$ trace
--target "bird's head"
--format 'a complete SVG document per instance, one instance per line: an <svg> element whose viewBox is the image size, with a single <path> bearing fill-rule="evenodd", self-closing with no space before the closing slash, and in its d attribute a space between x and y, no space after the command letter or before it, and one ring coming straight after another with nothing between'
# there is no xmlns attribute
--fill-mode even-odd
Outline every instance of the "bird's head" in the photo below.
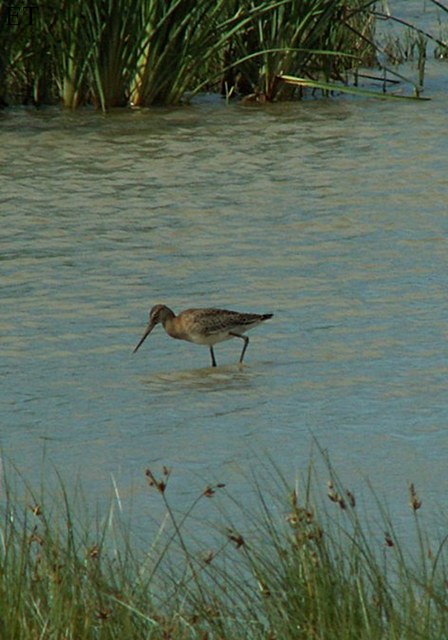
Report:
<svg viewBox="0 0 448 640"><path fill-rule="evenodd" d="M133 352L135 353L139 348L157 324L161 323L164 324L168 318L175 318L173 311L165 305L161 304L157 304L150 309L149 316L149 321L144 333L141 339L135 348Z"/></svg>

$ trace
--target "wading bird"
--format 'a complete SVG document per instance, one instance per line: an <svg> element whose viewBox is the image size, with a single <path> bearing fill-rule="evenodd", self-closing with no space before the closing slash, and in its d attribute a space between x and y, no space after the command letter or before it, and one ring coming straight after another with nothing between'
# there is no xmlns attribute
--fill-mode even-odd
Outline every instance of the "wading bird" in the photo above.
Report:
<svg viewBox="0 0 448 640"><path fill-rule="evenodd" d="M250 329L271 318L274 314L264 314L242 313L221 309L210 308L200 309L189 309L182 311L177 317L171 309L164 305L160 304L153 306L150 312L148 325L141 339L133 351L136 352L157 324L161 323L169 337L184 340L209 347L213 367L217 367L213 346L218 343L235 337L244 340L244 345L238 363L242 363L249 341L248 337L244 333Z"/></svg>

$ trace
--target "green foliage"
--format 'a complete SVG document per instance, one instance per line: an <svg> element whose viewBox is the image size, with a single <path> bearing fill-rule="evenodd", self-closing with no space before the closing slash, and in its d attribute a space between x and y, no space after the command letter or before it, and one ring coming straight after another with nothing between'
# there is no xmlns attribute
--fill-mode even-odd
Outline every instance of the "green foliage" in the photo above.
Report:
<svg viewBox="0 0 448 640"><path fill-rule="evenodd" d="M23 7L11 14L11 3L0 0L0 99L4 102L60 103L69 108L90 104L103 110L132 103L139 106L178 104L188 94L222 85L223 92L257 93L267 100L288 97L297 90L278 80L281 73L325 81L341 79L346 71L374 61L374 21L370 0L92 0L88 2L69 0L41 0L29 14Z"/></svg>
<svg viewBox="0 0 448 640"><path fill-rule="evenodd" d="M133 103L139 106L147 106L151 104L168 104L179 103L187 90L191 89L206 74L207 62L214 54L219 45L220 31L219 21L227 9L228 0L217 0L213 3L194 0L166 0L165 2L155 1L149 3L149 11L146 26L146 36L139 60L133 95Z"/></svg>
<svg viewBox="0 0 448 640"><path fill-rule="evenodd" d="M37 493L16 481L14 490L10 485L11 471L2 483L2 502L0 512L0 637L10 640L98 639L194 639L199 638L308 640L318 638L336 640L444 640L448 623L446 537L437 543L432 530L426 535L421 518L422 502L413 484L409 485L409 515L407 544L403 543L384 504L372 493L370 508L375 513L370 523L360 514L354 492L344 487L327 460L324 472L330 479L324 492L318 489L321 483L313 468L294 488L276 471L265 468L266 480L253 480L254 505L251 510L225 493L224 485L207 486L181 515L171 507L169 495L170 470L164 468L158 477L147 469L146 478L153 501L158 499L167 513L149 551L136 550L126 522L114 513L114 501L105 517L92 516L78 486L70 498L60 478L55 482L59 497L50 500L45 486ZM199 503L209 505L211 525L205 528L194 513Z"/></svg>
<svg viewBox="0 0 448 640"><path fill-rule="evenodd" d="M48 44L43 27L41 13L36 6L30 11L19 8L14 10L14 3L2 1L0 5L0 100L3 105L10 101L10 96L19 96L24 104L42 100L46 102L51 102L51 89L53 69Z"/></svg>
<svg viewBox="0 0 448 640"><path fill-rule="evenodd" d="M348 69L374 62L374 47L373 43L374 19L369 10L371 3L360 0L318 0L298 2L281 0L270 5L262 1L244 0L234 3L244 8L250 18L243 29L239 29L231 41L227 58L232 60L236 81L270 101L285 93L290 93L290 88L279 81L279 75L288 74L329 81L341 78Z"/></svg>

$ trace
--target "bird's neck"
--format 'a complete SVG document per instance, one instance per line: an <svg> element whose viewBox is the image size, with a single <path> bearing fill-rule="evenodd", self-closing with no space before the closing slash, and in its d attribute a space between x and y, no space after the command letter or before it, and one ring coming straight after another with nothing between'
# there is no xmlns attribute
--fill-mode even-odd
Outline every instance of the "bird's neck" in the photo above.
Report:
<svg viewBox="0 0 448 640"><path fill-rule="evenodd" d="M177 321L178 319L170 309L169 313L167 312L162 321L162 324L167 334L172 337L175 338L179 337L179 327L177 326L178 322Z"/></svg>

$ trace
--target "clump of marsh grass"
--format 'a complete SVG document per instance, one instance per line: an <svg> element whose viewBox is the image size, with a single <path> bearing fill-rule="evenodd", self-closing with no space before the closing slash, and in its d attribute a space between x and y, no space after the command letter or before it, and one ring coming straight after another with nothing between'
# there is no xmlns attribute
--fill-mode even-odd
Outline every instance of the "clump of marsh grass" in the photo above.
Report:
<svg viewBox="0 0 448 640"><path fill-rule="evenodd" d="M134 547L127 526L111 507L105 518L91 518L84 503L70 499L62 481L58 479L59 503L48 505L41 490L38 496L27 486L27 498L19 502L17 492L5 478L0 521L0 637L16 640L65 638L88 639L142 638L178 639L233 638L298 640L316 638L382 640L444 639L448 623L448 568L446 564L446 537L436 545L426 534L421 517L423 502L412 482L409 486L409 518L415 533L416 544L410 550L402 543L384 504L371 492L376 514L372 525L360 509L354 490L345 488L326 458L323 474L330 478L326 486L311 464L307 476L292 486L271 464L263 480L253 477L254 505L249 509L229 493L222 482L204 487L181 514L172 507L170 496L171 471L165 467L158 475L148 468L144 474L153 499L159 499L166 515L148 553ZM206 521L197 522L195 513L199 505L217 507Z"/></svg>
<svg viewBox="0 0 448 640"><path fill-rule="evenodd" d="M92 105L103 110L131 105L138 107L178 104L200 91L220 89L227 98L238 94L261 102L302 96L306 80L316 83L340 82L347 85L347 74L376 63L375 22L374 0L212 0L92 0L86 3L63 0L43 0L39 4L22 6L11 16L11 4L0 2L0 103L60 104L69 108ZM283 82L286 76L301 78L301 83ZM314 91L319 85L309 85Z"/></svg>
<svg viewBox="0 0 448 640"><path fill-rule="evenodd" d="M233 35L226 53L226 62L232 61L226 82L246 92L248 86L258 101L270 101L283 97L288 97L297 92L297 88L282 82L281 77L285 75L293 75L315 80L332 81L341 80L348 70L355 68L362 64L369 65L375 61L374 28L375 19L368 3L356 0L344 2L329 0L314 0L310 3L286 1L264 6L262 2L240 2L234 3L245 8L248 16L246 24Z"/></svg>
<svg viewBox="0 0 448 640"><path fill-rule="evenodd" d="M417 24L413 24L391 13L386 4L381 12L380 8L375 13L378 19L389 21L402 29L399 35L387 35L382 47L378 47L381 56L385 57L389 64L396 66L408 62L415 62L418 74L418 92L423 89L429 45L433 46L432 53L436 59L446 59L448 50L447 27L442 18L448 16L448 7L438 0L428 0L441 12L438 16L439 34L431 33L421 28Z"/></svg>
<svg viewBox="0 0 448 640"><path fill-rule="evenodd" d="M383 52L387 60L394 65L400 65L406 62L413 61L418 61L422 58L426 58L427 50L428 37L422 33L416 32L414 28L408 27L404 31L401 37L395 36L388 36L385 41L383 48Z"/></svg>
<svg viewBox="0 0 448 640"><path fill-rule="evenodd" d="M5 106L9 103L19 101L23 104L36 104L41 101L51 103L54 89L52 60L49 53L48 42L43 33L41 15L36 6L18 6L11 3L1 2L0 10L0 106Z"/></svg>
<svg viewBox="0 0 448 640"><path fill-rule="evenodd" d="M290 510L286 518L290 531L276 537L270 553L257 553L255 565L269 607L264 607L265 612L269 611L270 628L275 630L276 637L291 638L442 638L448 620L447 569L443 556L446 551L446 537L439 545L435 553L431 551L432 546L424 534L418 515L421 504L413 484L409 487L412 516L418 547L411 552L403 546L384 505L373 495L377 510L375 526L363 522L353 490L345 489L328 463L331 478L327 485L327 497L334 506L330 509L312 502L308 491L290 491ZM272 518L269 508L265 511L269 524ZM379 535L379 530L385 531L383 541Z"/></svg>
<svg viewBox="0 0 448 640"><path fill-rule="evenodd" d="M443 4L437 0L431 0L434 5L442 12L438 17L439 32L438 37L435 41L436 45L434 49L434 57L440 60L446 60L448 57L448 27L447 23L443 21L441 16L448 17L448 7Z"/></svg>
<svg viewBox="0 0 448 640"><path fill-rule="evenodd" d="M28 486L27 505L18 507L18 498L4 482L5 494L2 498L2 517L0 535L0 636L13 640L37 638L85 638L104 637L118 637L118 630L124 634L120 637L134 637L134 629L151 627L151 601L130 550L123 543L119 549L115 546L110 523L91 528L85 508L82 517L78 517L63 485L59 482L60 504L49 506L42 497L38 500Z"/></svg>

